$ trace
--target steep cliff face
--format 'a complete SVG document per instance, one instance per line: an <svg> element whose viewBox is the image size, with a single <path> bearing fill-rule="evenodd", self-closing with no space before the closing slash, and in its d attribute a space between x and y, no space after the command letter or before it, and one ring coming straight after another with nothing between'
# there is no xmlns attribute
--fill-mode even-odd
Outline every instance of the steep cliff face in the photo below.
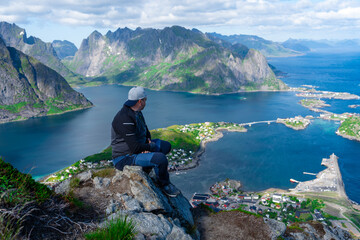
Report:
<svg viewBox="0 0 360 240"><path fill-rule="evenodd" d="M239 44L234 45L217 43L198 30L190 30L177 26L160 29L144 29L138 28L134 31L127 28L119 29L114 32L109 32L104 36L95 31L87 39L83 40L82 44L75 56L72 60L65 60L64 63L74 72L90 77L94 77L93 83L118 83L126 85L139 85L154 89L185 91L205 93L225 93L246 90L278 90L286 88L285 84L276 78L263 56L258 52Z"/></svg>
<svg viewBox="0 0 360 240"><path fill-rule="evenodd" d="M62 76L53 70L49 68L35 59L11 47L6 47L5 43L0 38L0 123L24 119L35 116L41 116L60 113L66 111L85 108L93 105L83 95L73 90Z"/></svg>
<svg viewBox="0 0 360 240"><path fill-rule="evenodd" d="M6 22L0 22L0 36L4 41L7 46L13 47L18 50L28 55L33 57L45 65L53 69L69 81L74 82L80 82L84 81L81 77L75 74L65 67L58 57L51 43L45 43L40 39L32 36L28 37L27 36L25 29L23 29L14 24L10 24Z"/></svg>

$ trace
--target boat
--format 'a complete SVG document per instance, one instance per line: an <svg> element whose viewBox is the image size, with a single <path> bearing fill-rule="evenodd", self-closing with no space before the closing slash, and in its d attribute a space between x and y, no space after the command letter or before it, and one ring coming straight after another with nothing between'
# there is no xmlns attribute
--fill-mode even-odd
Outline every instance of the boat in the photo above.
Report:
<svg viewBox="0 0 360 240"><path fill-rule="evenodd" d="M290 182L294 183L298 183L300 182L296 180L291 178L290 181Z"/></svg>

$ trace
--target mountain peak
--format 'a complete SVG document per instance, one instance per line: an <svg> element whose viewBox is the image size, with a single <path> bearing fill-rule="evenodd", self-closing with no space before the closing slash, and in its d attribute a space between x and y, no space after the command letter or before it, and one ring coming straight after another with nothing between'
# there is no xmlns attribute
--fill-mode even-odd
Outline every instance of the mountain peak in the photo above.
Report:
<svg viewBox="0 0 360 240"><path fill-rule="evenodd" d="M244 45L238 44L233 45L225 41L219 43L197 29L190 30L180 26L175 25L164 29L140 28L134 30L118 28L115 32L108 31L106 35L98 39L90 36L85 40L73 59L68 61L68 66L78 73L95 78L95 81L102 82L138 85L154 89L196 92L214 94L241 91L247 90L246 86L251 86L255 89L260 89L274 90L281 89L285 86L281 81L277 80L262 54L249 51Z"/></svg>

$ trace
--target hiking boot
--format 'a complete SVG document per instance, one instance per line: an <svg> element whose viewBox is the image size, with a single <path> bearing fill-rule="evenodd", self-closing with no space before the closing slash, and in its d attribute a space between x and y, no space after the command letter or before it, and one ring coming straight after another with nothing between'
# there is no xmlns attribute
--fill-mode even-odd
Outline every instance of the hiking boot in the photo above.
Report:
<svg viewBox="0 0 360 240"><path fill-rule="evenodd" d="M170 184L167 185L163 187L163 189L166 195L168 195L170 197L175 197L180 194L180 192L174 185L170 183Z"/></svg>

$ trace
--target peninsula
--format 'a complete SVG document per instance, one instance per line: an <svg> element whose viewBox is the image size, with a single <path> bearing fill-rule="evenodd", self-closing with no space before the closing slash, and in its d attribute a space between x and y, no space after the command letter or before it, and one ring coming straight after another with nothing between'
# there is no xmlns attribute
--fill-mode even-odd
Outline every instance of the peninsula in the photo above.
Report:
<svg viewBox="0 0 360 240"><path fill-rule="evenodd" d="M206 122L204 123L198 123L182 125L175 125L164 128L155 129L150 131L153 138L163 139L169 141L172 145L172 151L168 154L169 166L168 165L169 171L176 171L190 169L199 165L200 156L205 152L205 147L208 142L215 141L223 137L223 131L243 132L247 131L242 124L223 122ZM111 147L108 147L100 153L92 155L78 161L70 166L60 170L40 180L42 182L49 185L53 185L69 178L80 172L90 169L97 169L106 167L112 164Z"/></svg>
<svg viewBox="0 0 360 240"><path fill-rule="evenodd" d="M292 188L290 192L298 194L305 192L333 192L337 194L339 198L347 199L345 192L343 183L342 178L338 164L338 158L334 153L328 159L323 157L321 165L327 167L326 169L320 172L316 175L316 179L310 181L300 182L293 190Z"/></svg>
<svg viewBox="0 0 360 240"><path fill-rule="evenodd" d="M336 134L337 134L345 138L347 138L351 140L355 140L360 141L360 115L353 115L349 116L348 114L349 117L342 121L340 126L336 132Z"/></svg>

